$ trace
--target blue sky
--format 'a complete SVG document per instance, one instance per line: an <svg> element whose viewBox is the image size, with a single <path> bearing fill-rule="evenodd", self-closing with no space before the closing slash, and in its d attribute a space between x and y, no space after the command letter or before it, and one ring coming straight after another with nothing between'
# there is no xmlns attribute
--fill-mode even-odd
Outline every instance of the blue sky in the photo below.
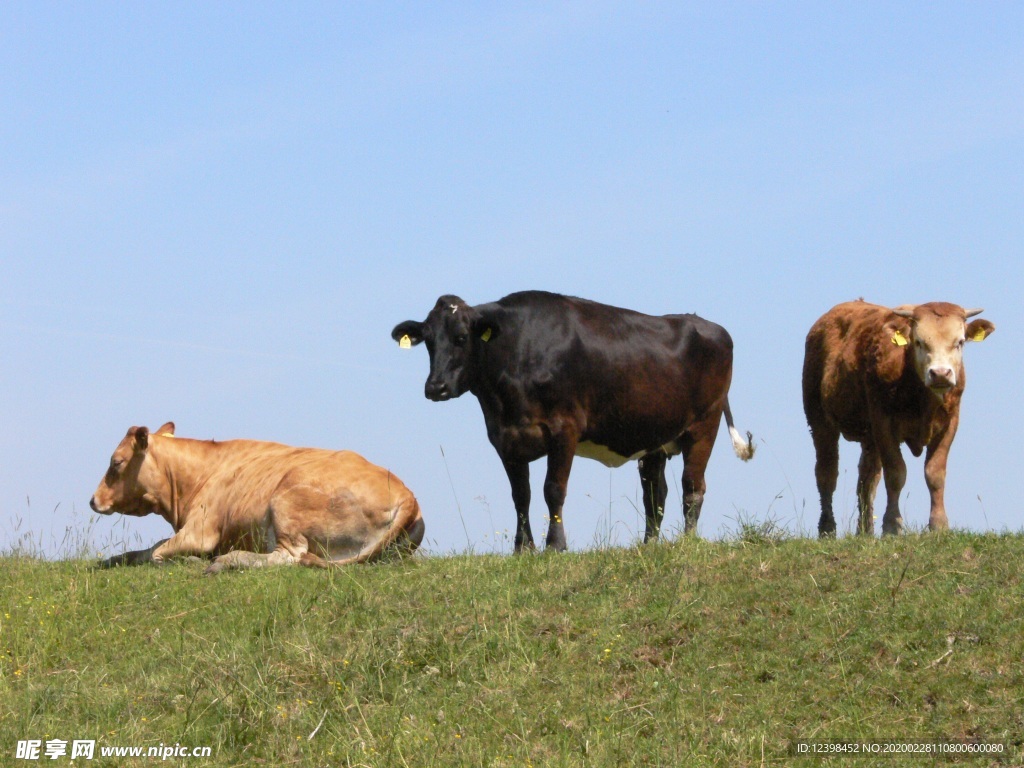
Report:
<svg viewBox="0 0 1024 768"><path fill-rule="evenodd" d="M388 337L395 322L423 318L439 295L452 292L476 304L528 287L573 294L654 314L694 311L727 327L737 345L731 402L739 428L754 431L759 455L744 466L721 437L712 459L700 532L710 538L769 517L795 531L816 531L818 503L799 387L804 334L815 319L839 301L860 297L888 305L941 299L984 309L998 332L965 352L969 382L946 485L951 524L975 530L1020 530L1022 517L1016 482L1020 408L1024 218L1024 5L986 2L832 3L64 3L32 1L0 5L0 472L0 549L28 535L49 552L85 530L99 545L146 545L170 532L163 520L100 519L87 502L128 426L176 420L181 437L246 437L358 451L402 477L422 502L429 552L510 551L514 519L507 482L472 396L439 405L423 399L426 350L400 351ZM636 465L613 470L582 458L575 463L564 514L571 548L632 543L643 532ZM841 531L854 519L857 447L844 444L836 510ZM928 503L921 462L910 455L903 514L910 527L926 524ZM681 529L678 459L672 461L667 534ZM546 531L539 461L534 468L533 531Z"/></svg>

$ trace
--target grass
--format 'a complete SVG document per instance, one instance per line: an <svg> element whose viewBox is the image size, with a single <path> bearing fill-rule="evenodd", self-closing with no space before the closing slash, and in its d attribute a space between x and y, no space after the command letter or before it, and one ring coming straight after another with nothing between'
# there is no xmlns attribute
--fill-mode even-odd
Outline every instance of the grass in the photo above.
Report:
<svg viewBox="0 0 1024 768"><path fill-rule="evenodd" d="M723 542L688 539L642 547L520 557L488 555L422 558L330 572L273 568L204 578L201 563L96 571L83 560L52 562L18 554L0 561L0 764L32 764L13 760L18 739L95 739L98 746L209 745L213 758L168 760L167 765L433 766L828 765L838 761L794 755L796 741L848 740L999 743L1002 755L916 759L917 763L1021 764L1024 759L1024 536L953 534L828 541L787 537L774 528L748 526ZM95 765L152 765L153 759L100 759ZM858 759L857 765L895 765L892 757Z"/></svg>

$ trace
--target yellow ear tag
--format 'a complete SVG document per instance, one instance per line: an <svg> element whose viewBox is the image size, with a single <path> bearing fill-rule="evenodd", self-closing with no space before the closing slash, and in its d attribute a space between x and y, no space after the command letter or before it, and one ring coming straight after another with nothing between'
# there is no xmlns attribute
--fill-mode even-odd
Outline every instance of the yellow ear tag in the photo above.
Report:
<svg viewBox="0 0 1024 768"><path fill-rule="evenodd" d="M983 341L987 337L987 333L984 328L979 327L975 331L970 338L972 341L977 342Z"/></svg>
<svg viewBox="0 0 1024 768"><path fill-rule="evenodd" d="M159 433L159 436L164 437L170 438L174 438L176 436L172 433L166 432L162 433Z"/></svg>
<svg viewBox="0 0 1024 768"><path fill-rule="evenodd" d="M891 341L896 345L902 347L908 344L907 340L899 330L896 330L891 339Z"/></svg>
<svg viewBox="0 0 1024 768"><path fill-rule="evenodd" d="M485 342L489 341L492 336L492 330L489 326L481 335L481 339Z"/></svg>
<svg viewBox="0 0 1024 768"><path fill-rule="evenodd" d="M399 347L402 349L410 349L412 345L410 336L406 334L401 337L399 341Z"/></svg>

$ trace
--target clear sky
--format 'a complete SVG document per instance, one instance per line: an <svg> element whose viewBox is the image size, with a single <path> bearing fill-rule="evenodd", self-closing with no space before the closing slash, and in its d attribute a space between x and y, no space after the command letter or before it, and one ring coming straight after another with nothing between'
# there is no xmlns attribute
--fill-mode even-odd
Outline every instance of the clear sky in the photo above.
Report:
<svg viewBox="0 0 1024 768"><path fill-rule="evenodd" d="M944 300L984 309L998 331L965 351L969 382L949 467L946 502L952 526L976 530L1021 530L1020 464L1024 242L1024 4L1009 2L612 2L76 3L11 0L0 12L0 550L27 535L48 552L84 533L108 547L147 545L171 532L162 519L98 518L87 503L127 427L176 421L180 437L245 437L357 451L401 476L422 502L429 552L510 551L514 516L507 482L472 395L442 405L425 400L426 349L399 350L388 334L398 320L423 319L441 293L481 304L522 288L553 290L652 313L696 312L727 327L737 347L731 402L739 429L753 431L759 451L750 465L734 458L723 430L711 462L700 533L710 538L770 518L796 532L815 533L819 508L799 386L804 336L815 319L839 301L861 297L887 304ZM574 465L564 514L571 548L633 543L643 530L636 464L613 470L581 458ZM928 504L921 460L908 455L904 518L911 527L927 524ZM857 446L844 444L836 510L841 532L854 520ZM680 530L680 459L674 459L665 528L670 537ZM539 462L534 465L533 529L540 539L547 528Z"/></svg>

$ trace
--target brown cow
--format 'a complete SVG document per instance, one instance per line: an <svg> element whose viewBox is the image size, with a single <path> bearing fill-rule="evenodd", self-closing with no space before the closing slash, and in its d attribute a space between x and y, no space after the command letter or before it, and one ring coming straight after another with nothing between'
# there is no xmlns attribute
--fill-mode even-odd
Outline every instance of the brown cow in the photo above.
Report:
<svg viewBox="0 0 1024 768"><path fill-rule="evenodd" d="M391 472L373 464L354 452L292 447L276 443L247 440L209 441L174 438L174 423L167 423L153 434L145 427L131 427L112 455L110 466L89 504L99 514L121 513L138 517L157 512L173 526L174 535L145 550L128 552L105 561L102 565L161 563L178 556L217 556L208 573L230 568L296 563L321 567L374 560L392 546L412 552L421 542L425 531L418 503L408 488Z"/></svg>
<svg viewBox="0 0 1024 768"><path fill-rule="evenodd" d="M838 437L862 444L857 489L860 534L873 535L873 501L883 468L887 500L882 529L884 534L900 534L903 526L897 500L907 477L900 445L906 443L916 458L926 449L925 474L931 501L929 529L943 530L949 527L943 501L948 452L958 426L960 401L966 384L962 355L965 340L981 341L993 332L996 326L983 318L967 323L967 319L984 311L941 302L886 308L859 300L835 306L813 325L807 336L803 372L803 401L816 452L816 481L821 500L820 537L834 536L837 529L831 504L838 477Z"/></svg>

